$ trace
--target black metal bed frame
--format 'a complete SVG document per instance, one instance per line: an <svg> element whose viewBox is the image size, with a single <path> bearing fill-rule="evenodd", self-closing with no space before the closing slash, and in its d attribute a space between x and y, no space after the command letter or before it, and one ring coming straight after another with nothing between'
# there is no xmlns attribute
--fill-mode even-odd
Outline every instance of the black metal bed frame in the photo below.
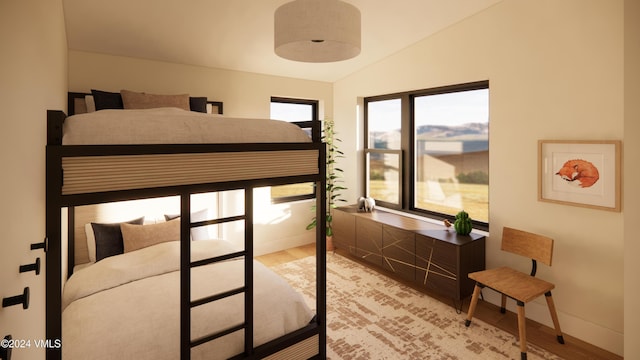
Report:
<svg viewBox="0 0 640 360"><path fill-rule="evenodd" d="M70 272L73 267L73 230L74 206L116 201L176 195L180 197L181 219L180 291L181 295L180 323L180 349L181 359L189 359L191 348L234 332L245 330L245 351L233 359L257 359L274 354L307 339L318 336L318 352L313 358L322 359L326 358L326 258L325 227L316 227L316 254L317 258L316 281L317 315L306 327L255 348L253 341L253 189L257 187L281 185L290 183L313 182L318 190L326 187L325 144L319 141L320 124L313 124L314 143L222 144L120 145L62 145L62 125L66 116L62 111L47 111L46 177L46 339L62 340L62 320L61 307L62 285L62 218L61 209L68 208L69 234L68 239ZM312 150L318 153L318 174L193 184L72 194L63 195L63 158L87 157L170 154L194 154L220 152L235 153L249 151L268 152L289 151L292 150ZM190 228L237 220L245 220L245 247L244 251L195 262L190 260ZM245 324L195 340L191 338L190 323L191 319L190 312L194 307L244 292L245 302ZM245 257L245 283L243 287L202 299L191 301L190 268L238 257ZM245 189L245 215L192 223L190 217L190 198L192 194L236 189ZM316 191L316 215L320 223L324 223L326 211L326 196L324 191ZM62 353L60 348L49 348L46 352L47 360L62 359Z"/></svg>

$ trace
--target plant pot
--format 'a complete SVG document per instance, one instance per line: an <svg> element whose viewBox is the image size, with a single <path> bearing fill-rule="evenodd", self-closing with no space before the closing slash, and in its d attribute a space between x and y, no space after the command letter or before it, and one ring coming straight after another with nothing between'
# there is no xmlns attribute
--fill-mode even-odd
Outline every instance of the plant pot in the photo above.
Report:
<svg viewBox="0 0 640 360"><path fill-rule="evenodd" d="M326 236L326 250L329 251L334 251L335 249L334 245L333 244L333 237L331 236Z"/></svg>

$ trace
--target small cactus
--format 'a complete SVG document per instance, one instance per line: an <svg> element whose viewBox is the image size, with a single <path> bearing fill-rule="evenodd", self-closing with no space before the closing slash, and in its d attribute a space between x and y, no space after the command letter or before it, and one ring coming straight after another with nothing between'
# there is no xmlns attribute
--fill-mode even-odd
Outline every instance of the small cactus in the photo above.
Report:
<svg viewBox="0 0 640 360"><path fill-rule="evenodd" d="M463 210L456 215L456 219L454 223L454 228L458 234L463 235L467 235L472 232L472 227L471 220L469 217L468 213L467 213Z"/></svg>

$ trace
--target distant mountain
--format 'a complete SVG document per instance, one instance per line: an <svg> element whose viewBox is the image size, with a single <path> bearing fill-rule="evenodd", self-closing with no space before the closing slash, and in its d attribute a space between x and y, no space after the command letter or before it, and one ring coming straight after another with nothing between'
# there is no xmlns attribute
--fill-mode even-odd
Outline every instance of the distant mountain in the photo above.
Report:
<svg viewBox="0 0 640 360"><path fill-rule="evenodd" d="M417 128L417 141L440 142L456 141L465 143L465 149L471 147L484 149L488 148L488 133L489 127L488 123L470 123L457 126L435 125L424 125ZM383 132L372 132L371 137L375 148L400 148L400 143L401 137L400 130L391 130ZM477 143L475 146L471 143Z"/></svg>
<svg viewBox="0 0 640 360"><path fill-rule="evenodd" d="M488 123L470 123L457 126L435 125L425 125L417 127L417 136L423 139L427 138L434 139L466 139L473 138L475 139L488 137L489 125Z"/></svg>

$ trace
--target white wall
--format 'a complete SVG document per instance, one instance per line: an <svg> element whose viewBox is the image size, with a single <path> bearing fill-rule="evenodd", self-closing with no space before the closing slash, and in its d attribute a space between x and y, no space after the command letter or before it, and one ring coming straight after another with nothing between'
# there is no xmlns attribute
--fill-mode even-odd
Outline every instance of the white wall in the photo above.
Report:
<svg viewBox="0 0 640 360"><path fill-rule="evenodd" d="M161 94L178 94L187 93L193 96L206 96L211 100L224 101L224 115L236 117L247 117L270 118L270 96L277 96L321 100L324 112L329 114L333 111L332 102L332 84L328 83L193 66L75 51L69 51L69 91L88 92L92 89L98 89L117 92L123 89ZM304 230L312 217L311 201L272 205L264 191L256 193L257 203L255 237L255 254L261 254L313 242L315 232ZM244 231L241 223L228 226L224 235L228 239L238 241ZM231 208L243 203L243 199L236 196L224 196L224 202Z"/></svg>
<svg viewBox="0 0 640 360"><path fill-rule="evenodd" d="M640 262L638 258L640 251L640 242L637 235L637 222L640 215L640 190L637 179L639 175L638 165L640 161L640 100L640 3L636 0L625 0L625 16L624 20L625 30L625 79L624 136L625 142L624 165L624 192L625 196L624 211L624 248L625 252L624 263L625 268L624 273L624 313L625 317L624 330L625 336L624 353L629 360L635 357L640 353L640 310L637 305L640 297L640 282L637 277L640 272Z"/></svg>
<svg viewBox="0 0 640 360"><path fill-rule="evenodd" d="M61 0L1 0L0 5L0 85L0 127L0 163L2 167L0 183L0 294L2 298L21 294L24 287L29 287L31 292L30 305L26 311L20 306L0 308L0 339L10 333L14 339L31 340L31 349L14 349L13 359L44 359L44 349L36 349L34 340L45 340L45 256L42 250L30 251L30 244L43 241L45 231L45 173L46 109L66 108L67 68L67 47ZM33 263L38 256L42 261L41 273L37 277L34 272L19 274L19 265Z"/></svg>
<svg viewBox="0 0 640 360"><path fill-rule="evenodd" d="M224 115L238 117L269 117L271 96L293 97L323 100L326 113L332 113L332 85L327 83L227 70L177 64L69 50L69 91L88 92L93 88L116 92L125 89L161 94L179 94L188 93L193 96L206 96L211 100L224 101Z"/></svg>
<svg viewBox="0 0 640 360"><path fill-rule="evenodd" d="M554 296L563 330L567 333L619 354L623 352L624 242L622 213L603 211L541 202L537 201L537 140L542 139L612 139L625 140L623 90L623 1L579 0L556 0L530 1L507 0L458 23L334 84L334 115L341 138L353 140L345 142L343 151L349 155L342 167L347 170L349 198L355 199L363 192L358 170L362 168L362 121L356 111L359 98L369 96L488 79L490 83L490 236L487 242L487 267L508 264L527 272L531 262L502 253L499 249L501 229L506 225L551 236L556 240L553 267L539 266L539 276L555 283L557 287ZM527 316L552 326L544 298L527 305ZM495 304L500 298L486 291L485 296Z"/></svg>
<svg viewBox="0 0 640 360"><path fill-rule="evenodd" d="M639 251L634 224L639 214L638 190L632 186L637 177L639 122L639 61L638 39L640 19L637 1L626 0L623 23L623 0L576 0L527 2L506 0L334 85L333 94L330 84L69 51L68 87L66 43L61 0L0 1L0 80L0 106L3 110L0 138L2 171L0 226L0 297L13 296L29 285L32 292L31 309L0 308L0 338L9 333L18 339L44 339L44 275L17 274L18 265L29 263L42 253L29 251L29 243L41 241L44 231L44 154L46 109L66 109L66 91L87 91L93 87L108 90L129 89L161 93L187 92L225 101L225 113L235 116L267 116L271 95L324 99L327 114L334 114L346 154L347 199L355 199L362 191L357 174L361 163L362 124L356 109L359 97L485 79L491 80L491 186L490 203L492 235L506 224L553 236L557 241L554 267L540 270L540 275L557 283L554 294L564 332L621 354L625 335L624 350L628 357L639 352L640 316L635 304L640 293L637 277L640 270L636 257ZM548 139L622 139L624 143L624 208L622 214L542 203L536 201L536 141ZM517 261L499 253L497 235L490 236L487 249L489 266ZM270 236L268 241L305 236L297 230L307 222L306 217L287 224L285 233ZM528 307L528 315L541 322L550 323L543 301ZM43 350L14 351L14 359L42 359ZM305 211L309 204L304 202L291 212Z"/></svg>

